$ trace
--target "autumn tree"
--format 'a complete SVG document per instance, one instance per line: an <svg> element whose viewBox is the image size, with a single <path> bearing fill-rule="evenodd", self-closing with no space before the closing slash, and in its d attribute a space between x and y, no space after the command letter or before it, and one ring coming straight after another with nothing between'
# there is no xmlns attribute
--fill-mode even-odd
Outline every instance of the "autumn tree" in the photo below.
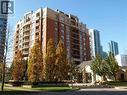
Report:
<svg viewBox="0 0 127 95"><path fill-rule="evenodd" d="M28 70L27 68L28 80L31 82L38 82L43 80L43 58L41 44L38 42L37 41L31 49L28 62Z"/></svg>
<svg viewBox="0 0 127 95"><path fill-rule="evenodd" d="M68 65L67 56L66 52L66 48L64 46L64 42L63 44L62 40L60 40L57 46L56 53L56 63L57 69L56 76L59 82L60 81L67 79L68 73L69 72Z"/></svg>
<svg viewBox="0 0 127 95"><path fill-rule="evenodd" d="M14 81L19 81L23 80L24 75L26 68L26 66L25 61L24 61L22 52L19 50L18 50L14 60L12 64L13 64L12 73L12 77Z"/></svg>
<svg viewBox="0 0 127 95"><path fill-rule="evenodd" d="M56 74L55 73L57 72L55 63L56 57L55 50L56 50L52 39L49 39L47 46L47 50L45 58L45 66L44 64L45 68L44 66L45 77L45 81L55 81L55 76Z"/></svg>
<svg viewBox="0 0 127 95"><path fill-rule="evenodd" d="M72 57L69 61L69 65L68 63L69 69L69 79L73 80L73 78L78 80L78 74L79 70L78 72L79 69L73 58Z"/></svg>

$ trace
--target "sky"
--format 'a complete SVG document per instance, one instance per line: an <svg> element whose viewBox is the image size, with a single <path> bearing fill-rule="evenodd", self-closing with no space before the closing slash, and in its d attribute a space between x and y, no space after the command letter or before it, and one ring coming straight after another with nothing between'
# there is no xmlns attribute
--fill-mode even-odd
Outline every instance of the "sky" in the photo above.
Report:
<svg viewBox="0 0 127 95"><path fill-rule="evenodd" d="M82 22L86 24L88 28L91 28L96 29L100 31L101 41L102 46L104 51L109 51L108 42L110 42L112 40L118 42L119 46L119 50L120 54L127 54L127 42L126 44L127 38L127 0L14 0L15 6L14 13L9 19L9 23L12 28L10 29L14 30L14 26L15 26L17 21L21 19L25 13L31 11L36 11L38 8L43 7L41 8L47 7L51 8L55 10L58 9L66 13L76 15L79 19Z"/></svg>

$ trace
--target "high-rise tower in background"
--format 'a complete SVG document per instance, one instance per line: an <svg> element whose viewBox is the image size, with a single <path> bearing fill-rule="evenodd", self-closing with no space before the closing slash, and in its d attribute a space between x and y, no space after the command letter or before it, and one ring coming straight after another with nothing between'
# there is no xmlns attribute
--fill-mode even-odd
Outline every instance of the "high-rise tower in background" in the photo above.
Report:
<svg viewBox="0 0 127 95"><path fill-rule="evenodd" d="M68 59L69 59L73 58L76 63L78 64L83 61L92 59L91 58L90 50L89 35L88 30L85 24L79 22L79 21L78 17L75 16L70 14L66 14L63 12L58 10L56 11L53 10L48 8L41 8L34 12L32 12L32 11L25 14L22 20L21 20L17 23L15 32L14 49L14 56L16 56L17 50L22 50L24 57L25 58L27 59L28 58L30 49L36 41L36 40L40 40L41 42L42 47L44 55L45 55L46 49L47 47L47 43L50 38L52 38L55 46L57 46L59 39L62 39L63 42L67 51L67 55Z"/></svg>
<svg viewBox="0 0 127 95"><path fill-rule="evenodd" d="M119 54L118 43L114 41L111 41L109 44L109 46L110 52L114 54L114 55L118 55Z"/></svg>
<svg viewBox="0 0 127 95"><path fill-rule="evenodd" d="M102 48L100 38L100 31L93 29L89 29L90 40L91 52L91 56L94 57L98 54L101 56L102 56Z"/></svg>
<svg viewBox="0 0 127 95"><path fill-rule="evenodd" d="M6 36L6 32L7 22L7 18L5 17L0 17L0 63L3 62L4 54L5 44Z"/></svg>

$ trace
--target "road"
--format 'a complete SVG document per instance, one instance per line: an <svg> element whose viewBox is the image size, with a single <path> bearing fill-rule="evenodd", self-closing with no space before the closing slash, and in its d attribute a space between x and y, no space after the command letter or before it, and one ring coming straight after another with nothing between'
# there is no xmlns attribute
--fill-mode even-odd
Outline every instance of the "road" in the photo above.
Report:
<svg viewBox="0 0 127 95"><path fill-rule="evenodd" d="M39 94L36 95L127 95L127 90L125 89L117 89L111 88L109 89L83 89L75 91L61 92L57 93L59 92L55 93L56 92L52 93L54 92L47 92Z"/></svg>
<svg viewBox="0 0 127 95"><path fill-rule="evenodd" d="M127 89L119 89L111 88L107 88L105 89L101 88L99 89L83 89L74 91L60 92L34 92L30 93L32 92L27 93L17 94L16 93L14 94L15 93L11 94L0 94L1 95L127 95Z"/></svg>

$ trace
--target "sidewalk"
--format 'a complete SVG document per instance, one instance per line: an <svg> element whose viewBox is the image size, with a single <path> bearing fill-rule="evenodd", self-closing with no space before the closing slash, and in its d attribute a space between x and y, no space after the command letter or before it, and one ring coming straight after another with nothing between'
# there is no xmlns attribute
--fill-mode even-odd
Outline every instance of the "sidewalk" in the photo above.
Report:
<svg viewBox="0 0 127 95"><path fill-rule="evenodd" d="M4 87L5 89L9 90L13 91L12 90L25 91L32 91L36 92L37 90L37 92L41 90L30 89L28 88L14 87Z"/></svg>
<svg viewBox="0 0 127 95"><path fill-rule="evenodd" d="M127 86L118 86L116 87L114 88L116 89L127 89Z"/></svg>

